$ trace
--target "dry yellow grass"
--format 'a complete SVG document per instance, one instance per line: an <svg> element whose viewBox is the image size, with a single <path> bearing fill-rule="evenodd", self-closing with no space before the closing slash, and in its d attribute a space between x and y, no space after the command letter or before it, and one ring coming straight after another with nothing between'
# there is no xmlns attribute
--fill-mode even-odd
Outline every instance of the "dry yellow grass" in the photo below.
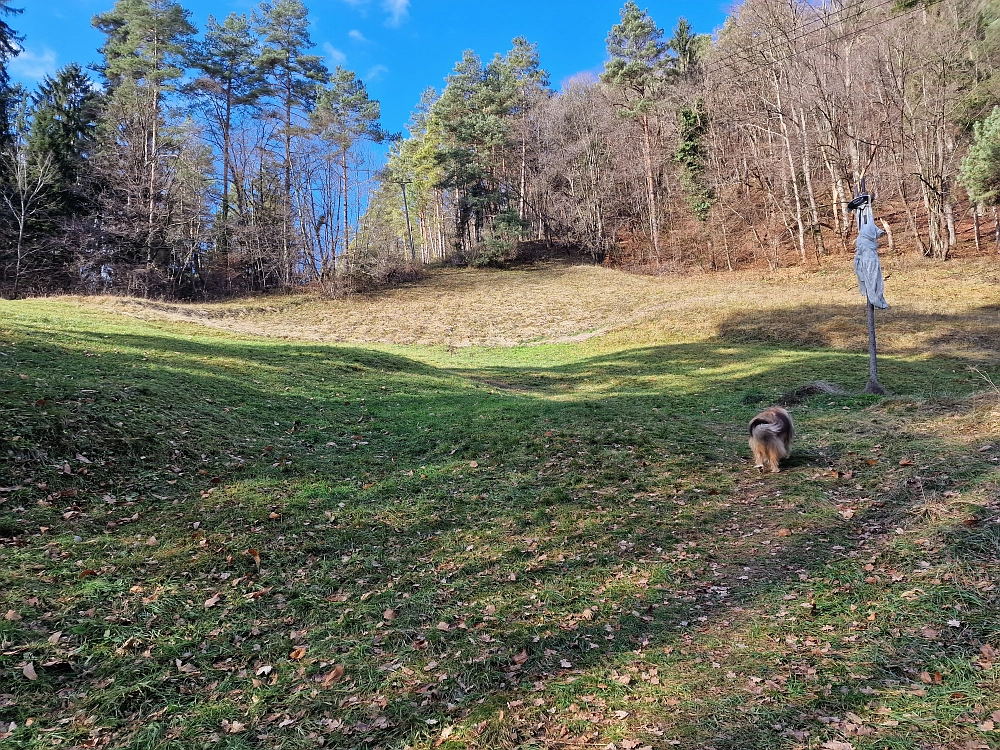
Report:
<svg viewBox="0 0 1000 750"><path fill-rule="evenodd" d="M123 298L78 298L79 304L97 306L144 319L185 321L250 335L320 341L399 345L464 346L500 346L578 341L602 335L610 347L650 342L719 340L831 347L858 351L867 347L864 311L848 256L832 258L821 267L654 277L635 276L600 267L551 263L513 270L437 270L420 282L376 294L330 301L308 293L211 304L165 303ZM889 310L878 312L879 346L884 353L952 355L983 363L1000 360L1000 260L983 260L956 265L903 256L884 259Z"/></svg>

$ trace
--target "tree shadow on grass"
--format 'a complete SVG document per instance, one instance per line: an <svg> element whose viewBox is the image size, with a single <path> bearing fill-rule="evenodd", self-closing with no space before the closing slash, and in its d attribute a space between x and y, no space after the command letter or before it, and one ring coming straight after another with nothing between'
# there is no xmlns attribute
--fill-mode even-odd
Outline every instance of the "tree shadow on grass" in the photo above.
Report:
<svg viewBox="0 0 1000 750"><path fill-rule="evenodd" d="M261 430L254 438L297 453L286 471L264 453L249 467L266 485L224 476L229 494L205 497L210 479L184 487L195 499L185 506L143 506L165 540L176 527L178 550L196 555L200 547L187 530L195 520L209 531L220 552L177 576L194 586L153 604L130 595L131 620L89 629L77 644L81 658L107 654L86 677L127 679L134 655L113 656L100 633L148 638L144 621L156 614L168 630L222 582L201 578L232 567L225 555L245 561L251 598L233 588L231 609L208 624L249 641L254 621L275 632L308 630L310 660L297 677L284 634L264 651L285 680L262 696L268 711L255 715L255 731L292 746L299 741L276 725L284 712L297 717L287 732L322 732L331 746L401 747L434 727L459 726L451 746L553 745L616 740L621 730L653 742L673 738L692 747L769 748L796 744L786 730L850 737L846 711L869 712L875 694L895 700L940 653L966 660L992 632L990 611L961 613L965 630L941 629L940 644L915 633L916 626L946 620L937 601L909 603L899 626L872 601L900 598L916 584L908 576L917 559L894 549L897 528L918 530L909 478L925 470L868 466L848 453L869 450L872 436L839 410L878 403L869 397L815 398L801 423L803 439L783 473L773 478L744 474L746 392L785 388L858 365L858 355L824 351L778 352L759 345L674 345L613 353L553 367L440 368L364 349L291 344L280 347L181 340L165 334L123 338L121 343L175 364L168 384L154 381L150 397L225 392L227 401L260 405L201 448L216 453L235 450L248 422ZM189 646L153 656L152 671L171 673L178 658L198 664L204 675L173 678L161 697L147 686L113 688L137 698L131 719L147 722L170 702L181 719L196 714L199 694L249 690L249 675L231 676L224 663L240 649L192 627ZM263 408L276 383L310 387L339 366L353 393L391 391L393 397L367 406L365 440L334 464L307 454L331 421L348 437L359 428L357 405L333 396L282 395L283 410ZM130 380L136 356L64 354L90 379ZM948 377L902 360L887 368L897 381L951 388ZM80 585L79 568L57 568L40 536L32 561L69 591ZM142 552L118 564L124 590L145 585L156 569ZM49 687L88 689L88 709L100 710L100 691L81 675L57 679L43 673L36 702ZM955 563L985 565L988 541L948 546ZM81 530L97 512L82 504L76 516L52 519L52 536ZM451 410L450 434L428 438L419 414ZM348 678L314 695L315 679L336 663L346 664ZM931 436L921 449L949 459L962 453L962 445ZM199 411L184 397L191 429L225 419L214 410ZM967 487L987 482L992 466L984 458L964 470ZM152 434L150 448L168 460L178 436ZM101 472L62 480L96 496ZM470 381L522 384L525 389L490 395ZM271 418L291 411L301 416L291 435ZM234 359L238 369L220 380L214 359ZM197 746L213 728L199 722L187 746ZM257 573L242 550L256 548L265 564ZM7 706L0 718L22 724L25 711ZM934 700L957 690L948 682L927 689ZM900 743L915 729L878 730ZM809 436L820 425L843 429L828 438ZM844 476L814 478L832 461ZM105 533L106 543L132 536L125 528ZM973 586L956 581L945 588L971 596ZM588 704L605 719L578 719ZM344 722L335 732L318 721L332 717ZM891 581L893 565L906 567L902 581ZM659 687L641 677L658 668ZM328 598L341 591L352 593L349 603ZM836 508L859 507L848 519ZM408 685L402 666L417 676Z"/></svg>
<svg viewBox="0 0 1000 750"><path fill-rule="evenodd" d="M876 330L881 349L886 354L913 356L932 352L938 356L994 362L1000 360L1000 305L986 305L966 313L930 313L908 309L905 305L876 312ZM741 344L762 344L771 346L822 347L852 350L865 350L867 345L866 317L863 305L818 304L787 309L757 310L734 313L723 320L718 326L717 337L719 341Z"/></svg>

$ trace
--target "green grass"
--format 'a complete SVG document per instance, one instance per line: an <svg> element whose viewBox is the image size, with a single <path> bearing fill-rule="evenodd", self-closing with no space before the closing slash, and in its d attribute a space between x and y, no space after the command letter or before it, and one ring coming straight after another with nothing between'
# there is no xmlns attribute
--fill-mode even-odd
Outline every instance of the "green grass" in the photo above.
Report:
<svg viewBox="0 0 1000 750"><path fill-rule="evenodd" d="M651 325L573 343L510 347L368 346L256 338L179 322L131 319L71 301L0 302L0 588L0 742L6 747L225 748L488 748L545 747L817 748L836 740L862 749L996 746L1000 721L998 593L998 398L962 359L902 353L882 358L880 377L895 397L817 396L793 408L800 436L782 474L759 477L749 464L743 425L783 392L820 378L859 390L868 371L864 353L742 336L671 337Z"/></svg>

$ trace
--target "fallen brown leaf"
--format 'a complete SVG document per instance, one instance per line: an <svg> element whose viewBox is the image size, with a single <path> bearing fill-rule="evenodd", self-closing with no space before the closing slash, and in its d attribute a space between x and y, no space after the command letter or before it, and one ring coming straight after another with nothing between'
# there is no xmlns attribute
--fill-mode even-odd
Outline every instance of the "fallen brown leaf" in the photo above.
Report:
<svg viewBox="0 0 1000 750"><path fill-rule="evenodd" d="M320 682L323 687L328 687L337 682L342 678L345 672L345 669L343 665L338 664L328 673L321 678Z"/></svg>

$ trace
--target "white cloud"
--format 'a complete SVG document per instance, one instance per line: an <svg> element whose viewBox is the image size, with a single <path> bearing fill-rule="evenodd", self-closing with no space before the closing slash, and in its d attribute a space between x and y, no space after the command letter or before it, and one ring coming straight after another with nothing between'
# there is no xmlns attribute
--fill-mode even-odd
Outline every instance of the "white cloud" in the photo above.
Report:
<svg viewBox="0 0 1000 750"><path fill-rule="evenodd" d="M369 40L359 30L353 29L348 32L349 38L356 42L363 43L367 43Z"/></svg>
<svg viewBox="0 0 1000 750"><path fill-rule="evenodd" d="M380 80L389 72L389 68L384 65L378 64L370 69L364 77L365 80L371 82Z"/></svg>
<svg viewBox="0 0 1000 750"><path fill-rule="evenodd" d="M390 26L398 26L401 22L408 14L409 0L383 0L382 6L389 15L386 24Z"/></svg>
<svg viewBox="0 0 1000 750"><path fill-rule="evenodd" d="M10 74L13 78L29 81L39 81L47 75L55 74L57 68L55 51L46 47L39 53L29 49L23 49L18 56L10 60L8 64Z"/></svg>
<svg viewBox="0 0 1000 750"><path fill-rule="evenodd" d="M328 42L324 42L322 46L327 57L334 66L338 65L342 65L346 62L347 58L346 54L341 51Z"/></svg>

